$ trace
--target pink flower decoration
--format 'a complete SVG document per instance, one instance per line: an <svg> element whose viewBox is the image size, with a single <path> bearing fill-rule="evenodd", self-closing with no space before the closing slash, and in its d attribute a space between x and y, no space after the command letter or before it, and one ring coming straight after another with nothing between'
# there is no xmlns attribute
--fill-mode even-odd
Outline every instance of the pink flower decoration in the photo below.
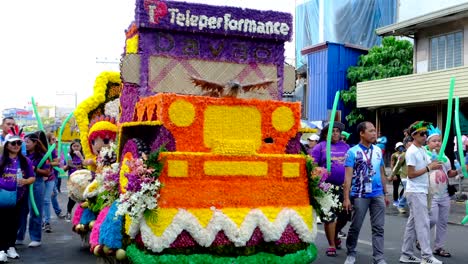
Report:
<svg viewBox="0 0 468 264"><path fill-rule="evenodd" d="M90 236L90 243L92 247L93 247L99 244L99 234L100 228L107 215L110 208L111 207L107 206L101 210L95 222L92 230Z"/></svg>
<svg viewBox="0 0 468 264"><path fill-rule="evenodd" d="M291 225L287 225L281 237L277 242L276 240L276 245L283 244L296 244L301 242L300 238L299 237L292 226Z"/></svg>
<svg viewBox="0 0 468 264"><path fill-rule="evenodd" d="M80 206L78 206L75 211L74 216L73 214L72 224L74 225L78 225L80 222L81 217L84 211L84 209Z"/></svg>

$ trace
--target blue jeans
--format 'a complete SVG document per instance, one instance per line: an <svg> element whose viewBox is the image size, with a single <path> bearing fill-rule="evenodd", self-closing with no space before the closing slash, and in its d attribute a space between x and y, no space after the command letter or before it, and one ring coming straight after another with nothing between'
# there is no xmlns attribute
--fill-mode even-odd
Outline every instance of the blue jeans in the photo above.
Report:
<svg viewBox="0 0 468 264"><path fill-rule="evenodd" d="M45 184L44 197L43 202L44 200L43 214L44 224L49 224L50 222L50 211L51 203L54 208L54 210L58 216L61 212L61 210L58 204L57 198L56 195L57 191L53 197L53 195L55 187L55 181L53 180L51 181L46 181Z"/></svg>
<svg viewBox="0 0 468 264"><path fill-rule="evenodd" d="M42 177L36 177L36 180L33 185L33 190L35 202L39 213L38 217L34 212L29 198L29 194L27 197L28 201L21 210L20 219L20 224L18 230L17 236L17 240L24 240L26 231L27 219L29 213L29 235L31 241L36 241L40 242L42 235L42 218L44 195L44 182Z"/></svg>
<svg viewBox="0 0 468 264"><path fill-rule="evenodd" d="M398 203L398 208L405 208L407 204L407 201L405 193L403 193L403 195L399 198L398 202L399 204ZM406 185L407 181L406 179L402 179L401 182L401 183L403 187L403 192L406 189Z"/></svg>
<svg viewBox="0 0 468 264"><path fill-rule="evenodd" d="M57 199L58 191L58 176L57 176L54 182L55 182L53 190L52 197L51 199L53 208L57 216L59 216L60 215L62 211L59 204Z"/></svg>

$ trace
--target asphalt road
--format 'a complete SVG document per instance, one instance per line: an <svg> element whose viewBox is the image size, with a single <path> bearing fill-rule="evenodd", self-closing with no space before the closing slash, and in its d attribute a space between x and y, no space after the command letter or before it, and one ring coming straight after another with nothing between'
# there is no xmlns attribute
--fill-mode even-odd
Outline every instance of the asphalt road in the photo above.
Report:
<svg viewBox="0 0 468 264"><path fill-rule="evenodd" d="M43 245L38 248L27 248L27 246L18 246L18 252L21 257L19 260L10 260L10 263L25 263L44 264L65 263L69 264L88 263L96 263L96 258L87 250L81 248L81 241L77 235L71 231L71 223L60 220L55 217L52 221L53 232L49 234L44 233L43 238ZM391 207L387 209L385 229L385 249L386 259L389 264L398 263L404 230L406 222L406 216L399 215L395 209ZM446 249L452 253L452 257L443 259L444 263L452 264L468 263L468 227L457 225L449 225L448 238ZM361 231L360 239L357 250L358 250L357 263L372 263L371 230L367 215L366 221ZM338 257L326 257L325 252L327 244L323 230L323 225L319 225L316 243L319 253L319 258L313 263L343 263L346 257L346 253L344 249L338 251ZM62 206L62 210L66 208L67 196L66 192L59 195L59 201ZM27 234L25 242L29 243L29 238Z"/></svg>

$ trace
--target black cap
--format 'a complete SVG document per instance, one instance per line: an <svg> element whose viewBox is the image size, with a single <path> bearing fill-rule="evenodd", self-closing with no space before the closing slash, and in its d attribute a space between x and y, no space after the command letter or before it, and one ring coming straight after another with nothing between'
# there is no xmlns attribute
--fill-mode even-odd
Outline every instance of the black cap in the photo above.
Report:
<svg viewBox="0 0 468 264"><path fill-rule="evenodd" d="M345 125L343 123L335 121L333 124L333 128L337 128L341 131L344 131L345 129ZM329 125L328 123L323 129L324 130L328 129Z"/></svg>

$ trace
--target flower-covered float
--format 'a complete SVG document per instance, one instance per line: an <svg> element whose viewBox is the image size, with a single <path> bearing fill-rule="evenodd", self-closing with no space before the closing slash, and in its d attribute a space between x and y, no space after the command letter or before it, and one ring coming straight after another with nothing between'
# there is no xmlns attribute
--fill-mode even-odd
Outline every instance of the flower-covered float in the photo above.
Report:
<svg viewBox="0 0 468 264"><path fill-rule="evenodd" d="M137 0L135 21L126 32L125 52L122 58L120 79L113 73L104 73L97 78L93 96L81 103L76 112L86 157L95 161L91 168L95 173L81 196L85 199L75 213L73 229L89 240L90 250L105 261L128 261L134 263L246 263L311 263L315 258L316 214L327 211L318 201L325 197L324 172L316 168L311 160L301 153L300 136L305 130L300 127L300 103L279 102L282 92L284 54L284 41L291 39L292 17L286 13L165 1ZM108 122L117 113L117 138L107 137L114 126L107 124L92 128L101 122ZM97 148L93 147L100 139L104 144ZM92 131L100 131L97 138L92 136Z"/></svg>

